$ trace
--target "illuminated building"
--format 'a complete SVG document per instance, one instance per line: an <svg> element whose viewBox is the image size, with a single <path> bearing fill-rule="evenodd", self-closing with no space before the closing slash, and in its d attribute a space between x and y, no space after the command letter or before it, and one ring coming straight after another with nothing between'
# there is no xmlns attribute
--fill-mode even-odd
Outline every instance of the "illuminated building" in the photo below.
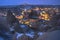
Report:
<svg viewBox="0 0 60 40"><path fill-rule="evenodd" d="M41 18L41 19L46 20L50 20L49 15L49 14L44 11L41 13L40 12Z"/></svg>

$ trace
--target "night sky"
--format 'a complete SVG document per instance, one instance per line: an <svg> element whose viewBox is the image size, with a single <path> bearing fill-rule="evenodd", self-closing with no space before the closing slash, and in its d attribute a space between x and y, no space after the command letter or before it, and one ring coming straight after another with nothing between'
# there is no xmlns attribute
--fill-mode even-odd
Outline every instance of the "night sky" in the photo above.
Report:
<svg viewBox="0 0 60 40"><path fill-rule="evenodd" d="M0 6L12 5L16 5L25 4L30 4L37 5L35 4L42 5L60 5L60 0L0 0Z"/></svg>

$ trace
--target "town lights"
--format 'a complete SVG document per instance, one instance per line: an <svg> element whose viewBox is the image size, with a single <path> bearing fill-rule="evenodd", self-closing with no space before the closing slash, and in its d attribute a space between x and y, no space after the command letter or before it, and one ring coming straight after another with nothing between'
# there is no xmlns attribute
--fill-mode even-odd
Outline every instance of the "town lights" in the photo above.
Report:
<svg viewBox="0 0 60 40"><path fill-rule="evenodd" d="M41 13L40 12L41 17L40 18L44 20L50 20L49 15L49 14L44 11Z"/></svg>
<svg viewBox="0 0 60 40"><path fill-rule="evenodd" d="M25 24L29 25L29 23L31 22L27 21L23 24Z"/></svg>
<svg viewBox="0 0 60 40"><path fill-rule="evenodd" d="M17 19L23 19L23 15L19 15L21 16L16 16Z"/></svg>
<svg viewBox="0 0 60 40"><path fill-rule="evenodd" d="M39 8L37 6L35 10L39 10Z"/></svg>

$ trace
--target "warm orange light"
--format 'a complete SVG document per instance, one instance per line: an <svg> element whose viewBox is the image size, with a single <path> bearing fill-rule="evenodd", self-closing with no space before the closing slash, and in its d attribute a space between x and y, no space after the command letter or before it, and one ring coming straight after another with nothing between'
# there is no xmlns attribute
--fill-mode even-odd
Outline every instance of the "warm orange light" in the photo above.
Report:
<svg viewBox="0 0 60 40"><path fill-rule="evenodd" d="M23 15L19 15L21 16L16 16L17 19L23 19Z"/></svg>
<svg viewBox="0 0 60 40"><path fill-rule="evenodd" d="M35 10L39 10L39 8L37 6Z"/></svg>
<svg viewBox="0 0 60 40"><path fill-rule="evenodd" d="M26 11L29 12L31 12L31 10Z"/></svg>
<svg viewBox="0 0 60 40"><path fill-rule="evenodd" d="M23 24L25 24L29 25L29 23L31 22L27 21Z"/></svg>
<svg viewBox="0 0 60 40"><path fill-rule="evenodd" d="M41 14L41 19L46 20L50 20L48 13L44 13L46 12L42 13Z"/></svg>

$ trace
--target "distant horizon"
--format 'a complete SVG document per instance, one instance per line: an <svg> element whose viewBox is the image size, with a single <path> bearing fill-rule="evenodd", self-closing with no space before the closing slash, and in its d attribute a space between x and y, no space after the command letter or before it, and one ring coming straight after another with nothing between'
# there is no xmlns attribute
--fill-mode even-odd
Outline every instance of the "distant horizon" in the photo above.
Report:
<svg viewBox="0 0 60 40"><path fill-rule="evenodd" d="M17 5L25 5L26 4L0 5L0 6L13 6L14 5L14 6L17 6ZM28 5L44 5L44 4L28 4ZM46 5L52 5L52 4L46 4ZM60 6L60 4L56 4ZM54 4L53 4L54 5Z"/></svg>
<svg viewBox="0 0 60 40"><path fill-rule="evenodd" d="M60 5L60 0L0 0L0 6L4 6L11 5L17 5L26 4L39 5Z"/></svg>
<svg viewBox="0 0 60 40"><path fill-rule="evenodd" d="M20 4L16 5L17 4L13 5L0 5L1 6L14 6L25 5L38 5L40 4ZM60 5L47 5L41 4L40 5L45 6L60 6Z"/></svg>

